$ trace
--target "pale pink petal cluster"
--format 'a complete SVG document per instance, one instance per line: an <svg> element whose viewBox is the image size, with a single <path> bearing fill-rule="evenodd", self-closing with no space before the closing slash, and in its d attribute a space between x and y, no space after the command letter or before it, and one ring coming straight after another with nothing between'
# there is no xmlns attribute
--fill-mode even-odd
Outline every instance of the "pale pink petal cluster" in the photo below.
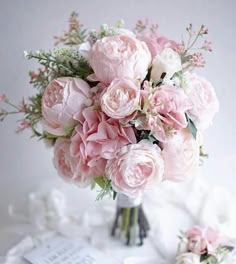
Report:
<svg viewBox="0 0 236 264"><path fill-rule="evenodd" d="M83 79L66 77L53 80L47 87L43 94L42 101L42 111L43 119L42 124L44 129L49 133L57 136L61 136L66 135L67 129L72 127L76 124L76 120L72 117L76 113L81 113L90 101L91 94L89 86Z"/></svg>
<svg viewBox="0 0 236 264"><path fill-rule="evenodd" d="M186 111L191 108L191 103L186 95L183 90L177 87L169 85L163 85L156 87L152 88L150 83L146 82L144 84L144 89L141 94L141 99L143 106L143 114L137 116L138 124L137 129L142 130L140 129L150 130L157 139L162 142L166 141L168 134L177 130L187 127Z"/></svg>
<svg viewBox="0 0 236 264"><path fill-rule="evenodd" d="M144 190L149 186L157 183L161 181L163 176L164 168L163 157L162 159L160 148L156 145L147 140L143 140L136 144L132 144L122 147L115 158L107 162L106 169L106 175L111 181L112 186L115 191L125 194L132 197L136 197L143 194Z"/></svg>
<svg viewBox="0 0 236 264"><path fill-rule="evenodd" d="M77 125L75 129L71 138L71 146L70 148L72 157L78 160L77 168L76 169L79 174L83 174L85 178L94 176L105 176L105 171L106 161L115 157L120 148L126 145L131 144L136 142L136 138L133 129L130 127L122 127L118 121L108 117L102 112L95 110L94 107L88 107L82 111L83 117L83 121L82 125Z"/></svg>
<svg viewBox="0 0 236 264"><path fill-rule="evenodd" d="M143 80L147 73L149 67L151 63L151 55L145 43L129 35L117 35L113 36L105 37L97 41L92 47L89 54L89 60L90 64L93 69L95 74L100 81L106 84L110 84L114 79L119 78L123 78L127 77L136 80Z"/></svg>
<svg viewBox="0 0 236 264"><path fill-rule="evenodd" d="M150 99L151 109L150 109L152 113L158 113L160 118L164 124L177 130L181 128L185 128L187 125L187 121L185 116L185 112L190 108L190 104L188 98L181 89L173 86L167 85L163 85L155 89Z"/></svg>

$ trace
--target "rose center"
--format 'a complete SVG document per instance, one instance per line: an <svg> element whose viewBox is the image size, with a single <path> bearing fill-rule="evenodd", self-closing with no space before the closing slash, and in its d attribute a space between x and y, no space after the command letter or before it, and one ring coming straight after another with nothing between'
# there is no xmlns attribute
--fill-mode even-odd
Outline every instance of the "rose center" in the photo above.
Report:
<svg viewBox="0 0 236 264"><path fill-rule="evenodd" d="M50 108L57 104L61 104L63 100L63 87L58 84L54 85L47 91L47 92L44 97L44 104L48 107Z"/></svg>

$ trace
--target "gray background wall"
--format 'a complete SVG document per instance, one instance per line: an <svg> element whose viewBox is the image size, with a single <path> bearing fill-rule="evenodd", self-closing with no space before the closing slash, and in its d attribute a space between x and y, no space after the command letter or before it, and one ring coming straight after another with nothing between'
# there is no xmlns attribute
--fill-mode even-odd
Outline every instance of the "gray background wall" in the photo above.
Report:
<svg viewBox="0 0 236 264"><path fill-rule="evenodd" d="M163 1L157 0L121 0L117 1L105 0L69 0L65 1L61 0L42 1L28 0L0 0L0 93L5 93L15 101L19 100L23 96L27 97L34 92L28 83L28 70L37 67L35 63L24 59L23 50L49 49L53 47L53 35L57 35L67 28L68 15L74 10L79 12L81 20L89 29L96 28L103 23L114 24L118 19L123 18L128 28L133 28L137 19L148 17L151 21L159 23L160 31L171 38L178 40L188 24L192 22L196 27L205 24L210 29L208 38L212 40L214 52L207 57L207 67L199 73L209 79L214 85L221 104L220 112L215 119L213 126L204 133L206 151L210 153L210 158L206 161L202 171L205 178L213 185L220 184L226 186L235 192L236 182L236 154L235 150L236 144L236 126L235 109L236 87L235 83L236 35L235 29L236 21L236 0L183 0L175 1L167 0ZM62 186L63 184L57 176L51 161L53 153L35 139L30 139L30 133L25 133L19 136L14 133L17 117L13 117L0 124L0 228L8 224L7 205L13 201L24 201L24 197L29 191L39 187L48 188L48 186ZM74 187L66 187L76 195L75 204L83 198L84 201L91 201L95 198L91 193L83 190L79 191Z"/></svg>

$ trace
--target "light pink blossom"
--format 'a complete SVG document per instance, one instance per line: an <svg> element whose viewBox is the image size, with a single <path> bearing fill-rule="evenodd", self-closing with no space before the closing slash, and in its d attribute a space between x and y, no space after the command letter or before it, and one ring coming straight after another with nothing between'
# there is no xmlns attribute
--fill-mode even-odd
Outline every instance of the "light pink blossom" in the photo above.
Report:
<svg viewBox="0 0 236 264"><path fill-rule="evenodd" d="M122 127L119 123L119 121L108 117L102 112L97 111L93 107L89 107L83 110L83 124L76 126L71 138L71 153L74 158L78 159L78 164L76 170L85 177L98 176L104 176L105 170L106 161L115 157L117 153L121 147L136 142L134 131L131 127Z"/></svg>
<svg viewBox="0 0 236 264"><path fill-rule="evenodd" d="M22 132L26 129L31 127L31 125L29 121L24 119L24 120L21 121L19 126L16 131L17 133L21 133Z"/></svg>
<svg viewBox="0 0 236 264"><path fill-rule="evenodd" d="M141 91L141 104L142 114L138 113L135 119L136 128L139 130L150 130L156 139L162 142L166 141L166 137L177 130L187 127L187 121L185 116L186 112L191 106L190 102L185 94L182 89L175 86L169 85L164 85L156 87L152 87L150 82L145 81L143 86L144 90Z"/></svg>
<svg viewBox="0 0 236 264"><path fill-rule="evenodd" d="M193 137L188 128L177 131L173 136L167 139L167 141L163 143L162 148L162 154L164 161L165 168L164 175L164 179L172 181L183 181L188 179L196 175L198 170L199 162L199 144L197 140Z"/></svg>
<svg viewBox="0 0 236 264"><path fill-rule="evenodd" d="M202 53L201 52L197 52L191 55L191 61L195 67L204 67L205 65L204 57Z"/></svg>
<svg viewBox="0 0 236 264"><path fill-rule="evenodd" d="M168 85L163 85L156 88L150 97L150 107L149 111L154 115L159 114L159 117L165 126L167 126L177 130L183 128L187 127L187 121L185 116L185 112L190 108L190 103L187 97L181 89L174 86Z"/></svg>
<svg viewBox="0 0 236 264"><path fill-rule="evenodd" d="M216 95L214 88L210 82L194 73L186 72L184 76L184 80L185 80L183 88L188 97L191 102L192 106L188 111L188 115L192 120L198 129L205 129L210 126L215 115L219 109L219 102Z"/></svg>
<svg viewBox="0 0 236 264"><path fill-rule="evenodd" d="M86 107L88 102L90 102L91 93L89 85L85 81L81 80L83 79L66 77L53 80L47 87L43 95L42 100L42 106L43 122L42 120L43 127L47 132L57 136L61 136L66 134L66 130L76 124L76 120L73 119L73 115L76 113L81 115L82 110Z"/></svg>
<svg viewBox="0 0 236 264"><path fill-rule="evenodd" d="M205 40L203 44L202 49L204 49L204 50L212 52L212 42L207 40Z"/></svg>
<svg viewBox="0 0 236 264"><path fill-rule="evenodd" d="M106 175L111 181L112 186L115 191L125 194L132 197L136 197L142 194L148 186L160 182L162 179L164 167L163 160L159 147L147 140L143 140L136 144L132 144L122 147L115 158L107 162L106 169Z"/></svg>
<svg viewBox="0 0 236 264"><path fill-rule="evenodd" d="M0 102L3 101L4 101L8 98L7 97L5 94L1 94L0 97Z"/></svg>
<svg viewBox="0 0 236 264"><path fill-rule="evenodd" d="M90 64L93 69L95 74L100 81L106 84L110 84L115 78L123 78L127 77L136 80L140 79L141 81L145 78L146 74L151 62L151 55L145 43L129 35L118 35L114 36L105 37L97 41L92 47L89 54L89 60Z"/></svg>
<svg viewBox="0 0 236 264"><path fill-rule="evenodd" d="M114 79L112 82L104 92L101 97L101 107L104 113L111 117L115 119L123 119L128 117L134 113L138 108L140 97L140 83L135 82L131 79L125 78L123 79Z"/></svg>

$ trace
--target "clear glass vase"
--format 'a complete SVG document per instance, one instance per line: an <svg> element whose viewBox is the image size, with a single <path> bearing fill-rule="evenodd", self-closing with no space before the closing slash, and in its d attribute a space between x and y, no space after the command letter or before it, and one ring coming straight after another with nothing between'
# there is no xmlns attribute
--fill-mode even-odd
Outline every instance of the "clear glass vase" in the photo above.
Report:
<svg viewBox="0 0 236 264"><path fill-rule="evenodd" d="M139 246L143 245L144 241L148 234L150 227L142 206L142 197L134 198L129 197L123 194L117 194L117 205L115 218L112 229L111 235L120 237L124 241L126 245L134 246L139 245Z"/></svg>

